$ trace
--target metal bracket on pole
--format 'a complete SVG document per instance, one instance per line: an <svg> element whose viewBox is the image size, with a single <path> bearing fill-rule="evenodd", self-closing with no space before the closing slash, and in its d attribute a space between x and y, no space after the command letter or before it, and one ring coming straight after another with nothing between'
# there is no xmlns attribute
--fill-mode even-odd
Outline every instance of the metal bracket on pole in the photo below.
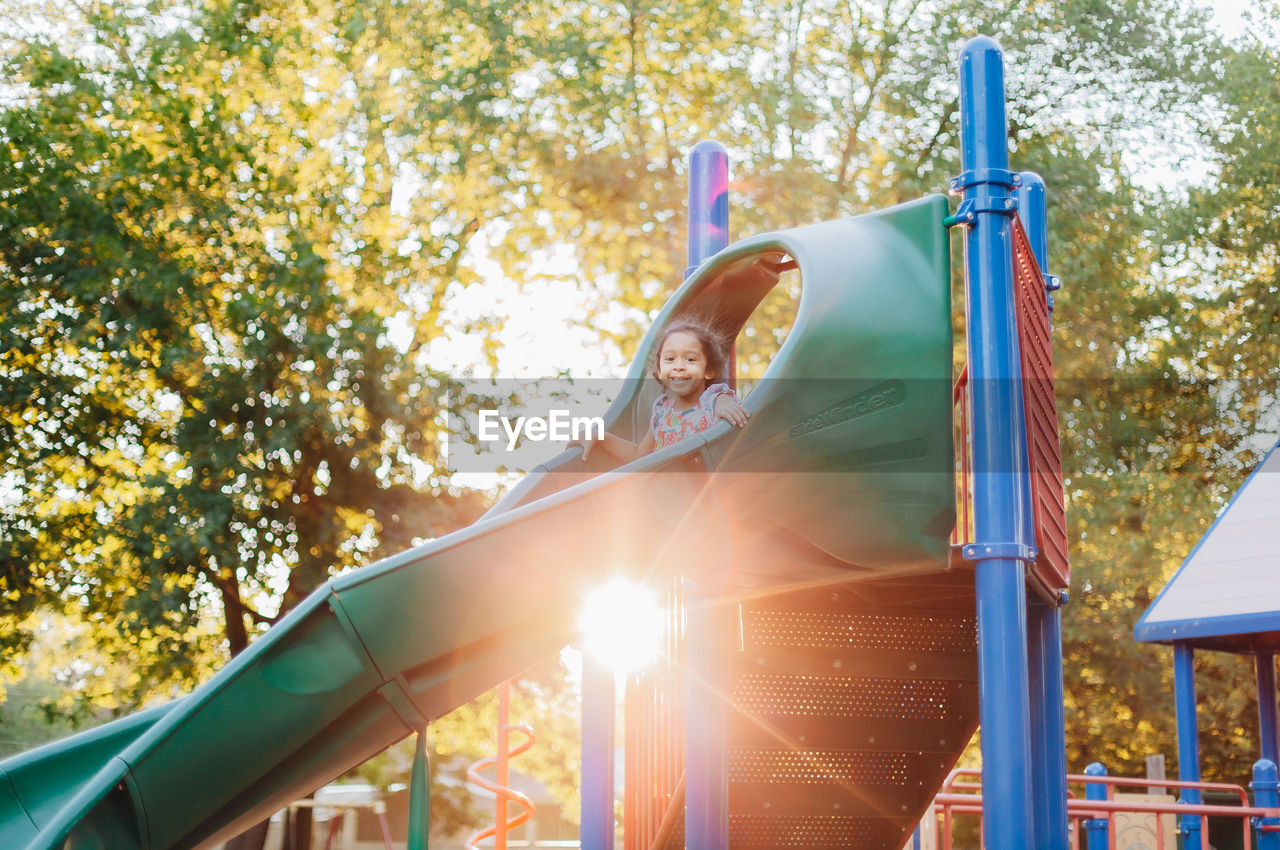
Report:
<svg viewBox="0 0 1280 850"><path fill-rule="evenodd" d="M959 175L951 179L949 183L950 193L957 194L972 186L991 184L1003 186L1010 189L1014 189L1021 185L1022 179L1020 174L1005 169L980 167L964 171Z"/></svg>
<svg viewBox="0 0 1280 850"><path fill-rule="evenodd" d="M966 200L961 203L953 219L955 223L969 225L976 223L976 216L980 213L993 213L1003 215L1014 215L1017 211L1017 202L1015 197L1007 197L999 199L988 199L984 202L973 200Z"/></svg>
<svg viewBox="0 0 1280 850"><path fill-rule="evenodd" d="M1033 547L1023 544L1014 542L1004 542L1000 543L976 543L964 544L961 548L961 557L968 562L977 562L987 560L1018 560L1029 564L1034 563L1038 555L1037 550Z"/></svg>

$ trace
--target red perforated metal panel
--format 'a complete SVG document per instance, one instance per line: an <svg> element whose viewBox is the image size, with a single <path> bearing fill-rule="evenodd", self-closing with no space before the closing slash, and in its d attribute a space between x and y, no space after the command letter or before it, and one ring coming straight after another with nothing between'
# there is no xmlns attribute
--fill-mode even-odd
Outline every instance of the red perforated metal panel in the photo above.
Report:
<svg viewBox="0 0 1280 850"><path fill-rule="evenodd" d="M732 846L758 848L837 848L875 847L876 824L869 819L836 816L818 817L783 816L779 817L742 816L731 818L730 837Z"/></svg>
<svg viewBox="0 0 1280 850"><path fill-rule="evenodd" d="M1015 216L1013 261L1028 443L1038 555L1031 574L1048 590L1064 589L1070 585L1062 467L1055 394L1049 316L1043 277L1020 221Z"/></svg>

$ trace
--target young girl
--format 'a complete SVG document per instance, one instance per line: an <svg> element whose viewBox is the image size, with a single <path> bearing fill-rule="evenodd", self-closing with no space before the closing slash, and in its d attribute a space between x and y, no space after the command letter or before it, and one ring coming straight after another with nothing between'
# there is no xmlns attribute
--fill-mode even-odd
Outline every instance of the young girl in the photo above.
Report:
<svg viewBox="0 0 1280 850"><path fill-rule="evenodd" d="M748 416L726 383L714 383L715 379L725 374L727 358L724 345L716 334L704 325L688 320L676 320L664 330L659 341L652 373L666 391L655 400L649 430L638 444L607 433L600 439L584 442L583 459L587 459L596 446L624 463L665 447L708 428L720 418L740 427L746 423Z"/></svg>

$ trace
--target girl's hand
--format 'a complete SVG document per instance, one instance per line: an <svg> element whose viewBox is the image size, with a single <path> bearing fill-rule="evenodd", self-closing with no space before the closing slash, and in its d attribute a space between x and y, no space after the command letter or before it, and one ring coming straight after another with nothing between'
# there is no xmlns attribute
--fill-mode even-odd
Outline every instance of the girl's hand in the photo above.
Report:
<svg viewBox="0 0 1280 850"><path fill-rule="evenodd" d="M744 426L747 422L749 417L744 408L728 393L717 396L713 408L714 415L717 420L722 419L727 421L738 427Z"/></svg>
<svg viewBox="0 0 1280 850"><path fill-rule="evenodd" d="M599 441L591 437L581 438L574 440L567 445L567 447L572 447L576 446L581 448L582 452L581 459L586 462Z"/></svg>

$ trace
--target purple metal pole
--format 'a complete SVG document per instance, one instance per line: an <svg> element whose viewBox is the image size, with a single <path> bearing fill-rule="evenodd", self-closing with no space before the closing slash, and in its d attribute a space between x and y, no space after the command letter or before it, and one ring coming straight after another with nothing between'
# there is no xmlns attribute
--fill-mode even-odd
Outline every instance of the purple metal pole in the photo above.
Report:
<svg viewBox="0 0 1280 850"><path fill-rule="evenodd" d="M1280 734L1277 718L1277 684L1274 653L1259 651L1255 656L1260 726L1260 757L1274 764L1280 763L1280 749L1278 745Z"/></svg>
<svg viewBox="0 0 1280 850"><path fill-rule="evenodd" d="M1034 556L1029 496L1028 456L1013 290L1011 218L1017 205L1010 193L1019 181L1008 169L1003 57L997 42L981 36L966 43L960 57L962 175L952 180L952 189L964 193L955 219L968 226L966 241L969 322L968 359L971 377L975 542L963 548L966 559L975 560L984 795L983 828L988 846L1009 850L1029 850L1033 845L1031 822L1030 718L1025 566Z"/></svg>
<svg viewBox="0 0 1280 850"><path fill-rule="evenodd" d="M728 155L724 146L717 142L705 140L695 145L690 156L688 248L688 264L683 277L688 278L703 261L728 246Z"/></svg>
<svg viewBox="0 0 1280 850"><path fill-rule="evenodd" d="M588 652L583 652L582 717L581 735L582 751L580 845L583 850L614 850L614 726L616 707L614 673Z"/></svg>
<svg viewBox="0 0 1280 850"><path fill-rule="evenodd" d="M1198 742L1197 700L1194 673L1194 650L1188 643L1175 643L1174 649L1175 697L1179 760L1179 780L1198 783L1201 779ZM1183 850L1201 850L1201 817L1194 815L1181 815L1180 830L1184 838ZM1200 789L1182 789L1181 802L1199 805L1202 801Z"/></svg>
<svg viewBox="0 0 1280 850"><path fill-rule="evenodd" d="M685 745L686 757L685 805L686 806L686 850L727 850L729 845L727 708L729 683L730 643L722 606L715 606L715 594L691 581L685 582L688 617L685 641L686 663L688 674Z"/></svg>
<svg viewBox="0 0 1280 850"><path fill-rule="evenodd" d="M728 847L727 700L730 637L714 604L716 594L713 587L686 582L686 650L687 688L685 754L686 769L685 792L687 850L724 850ZM701 263L728 245L728 156L723 144L704 140L695 145L690 157L688 266L684 277L691 275Z"/></svg>

